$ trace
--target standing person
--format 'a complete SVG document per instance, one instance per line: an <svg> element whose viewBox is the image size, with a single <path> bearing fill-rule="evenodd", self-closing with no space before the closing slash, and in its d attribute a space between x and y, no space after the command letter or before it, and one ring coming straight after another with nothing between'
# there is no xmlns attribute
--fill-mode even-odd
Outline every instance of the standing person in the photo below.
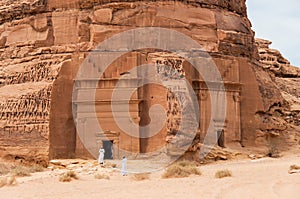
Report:
<svg viewBox="0 0 300 199"><path fill-rule="evenodd" d="M121 173L124 177L125 176L127 175L127 160L125 156L123 156L122 161L122 166Z"/></svg>
<svg viewBox="0 0 300 199"><path fill-rule="evenodd" d="M98 162L100 165L103 165L104 161L104 156L105 150L101 147L99 151L99 155Z"/></svg>

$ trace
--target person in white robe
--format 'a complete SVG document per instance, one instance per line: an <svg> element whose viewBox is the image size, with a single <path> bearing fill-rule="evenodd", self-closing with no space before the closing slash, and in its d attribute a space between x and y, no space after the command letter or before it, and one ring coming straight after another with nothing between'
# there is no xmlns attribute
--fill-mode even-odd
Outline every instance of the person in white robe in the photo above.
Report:
<svg viewBox="0 0 300 199"><path fill-rule="evenodd" d="M124 176L128 175L127 174L127 158L124 156L123 155L122 161L122 165L121 174Z"/></svg>
<svg viewBox="0 0 300 199"><path fill-rule="evenodd" d="M103 165L104 161L104 156L105 150L101 147L99 151L98 163L101 165Z"/></svg>

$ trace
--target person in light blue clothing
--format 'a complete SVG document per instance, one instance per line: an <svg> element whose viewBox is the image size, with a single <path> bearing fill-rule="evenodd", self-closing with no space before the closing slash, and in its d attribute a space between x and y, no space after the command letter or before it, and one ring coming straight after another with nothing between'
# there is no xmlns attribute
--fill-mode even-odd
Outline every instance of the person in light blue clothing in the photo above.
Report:
<svg viewBox="0 0 300 199"><path fill-rule="evenodd" d="M123 155L122 161L122 165L121 174L124 176L128 175L127 174L127 158L124 156Z"/></svg>

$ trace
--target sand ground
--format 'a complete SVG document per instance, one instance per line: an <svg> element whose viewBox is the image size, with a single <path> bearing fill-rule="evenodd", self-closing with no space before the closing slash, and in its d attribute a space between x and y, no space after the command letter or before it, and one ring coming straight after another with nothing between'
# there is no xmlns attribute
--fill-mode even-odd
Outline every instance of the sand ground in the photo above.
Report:
<svg viewBox="0 0 300 199"><path fill-rule="evenodd" d="M150 174L150 179L142 181L134 181L131 175L125 176L121 176L119 172L110 172L110 176L110 180L98 179L94 179L94 173L90 172L84 173L79 173L79 180L75 180L70 182L59 182L59 177L58 173L63 171L48 171L36 173L29 177L18 178L15 186L7 186L0 188L0 199L22 199L43 198L41 199L60 198L104 198L108 199L151 198L170 198L175 199L180 198L231 199L268 199L295 199L300 198L300 173L290 174L288 172L290 165L300 165L300 155L294 155L277 159L265 158L254 160L243 160L220 162L208 165L200 166L202 176L192 176L188 178L174 179L161 179L162 171L155 172ZM217 180L214 176L216 171L224 169L229 169L234 176ZM96 168L102 172L109 172L101 168Z"/></svg>

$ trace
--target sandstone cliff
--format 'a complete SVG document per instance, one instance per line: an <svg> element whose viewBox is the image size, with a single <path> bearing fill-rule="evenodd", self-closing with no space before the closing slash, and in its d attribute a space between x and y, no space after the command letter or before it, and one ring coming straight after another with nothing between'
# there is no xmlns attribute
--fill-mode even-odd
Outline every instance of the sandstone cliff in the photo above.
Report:
<svg viewBox="0 0 300 199"><path fill-rule="evenodd" d="M300 130L299 126L300 118L300 87L299 83L300 79L300 69L291 65L289 61L283 57L281 53L278 50L269 48L272 42L261 39L256 39L256 46L257 44L260 58L258 65L266 71L267 71L273 81L276 85L277 89L283 97L285 99L281 104L277 103L264 113L259 114L268 125L264 128L261 128L257 138L267 136L268 138L270 147L274 147L279 150L283 150L299 148L300 140ZM269 125L273 123L273 126Z"/></svg>
<svg viewBox="0 0 300 199"><path fill-rule="evenodd" d="M88 154L76 134L72 111L72 94L74 81L78 68L88 55L100 42L120 32L138 27L148 27L157 26L176 30L189 36L199 43L212 57L227 84L228 94L228 105L232 110L227 113L228 120L226 138L228 142L232 142L246 146L265 146L269 144L270 135L284 134L290 136L290 130L296 133L298 124L299 111L293 103L299 100L297 85L299 71L290 67L288 62L276 51L268 49L268 42L256 40L260 47L258 55L251 24L247 17L245 1L201 0L179 1L143 1L127 0L121 1L113 0L109 1L99 0L2 0L0 6L0 155L15 158L47 162L48 158L59 157L65 158L78 156L87 158ZM199 104L207 108L202 111L202 124L207 123L205 116L209 113L210 109L204 102L208 96L204 93L199 93ZM119 73L126 72L127 69L113 68L103 81L108 82L115 78L119 78ZM130 63L138 58L126 58L125 63ZM203 135L199 133L197 142L203 141ZM150 142L161 142L162 138L158 137ZM200 90L201 85L200 78L196 83ZM202 125L200 131L205 131L207 127ZM148 101L151 105L151 94ZM108 122L107 128L113 125ZM258 62L260 54L262 62ZM135 151L140 148L136 144ZM154 148L148 142L149 148Z"/></svg>

